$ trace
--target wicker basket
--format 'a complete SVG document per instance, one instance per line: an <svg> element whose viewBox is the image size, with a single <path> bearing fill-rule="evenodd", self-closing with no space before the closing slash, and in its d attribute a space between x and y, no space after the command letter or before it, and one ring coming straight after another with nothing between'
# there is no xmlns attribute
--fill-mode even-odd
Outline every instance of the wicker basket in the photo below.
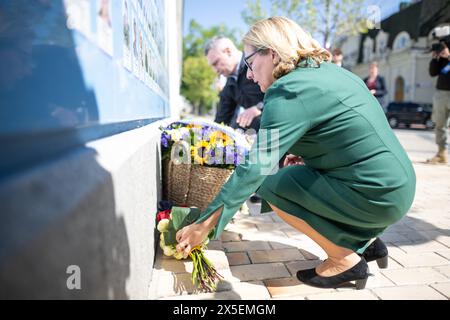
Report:
<svg viewBox="0 0 450 320"><path fill-rule="evenodd" d="M233 172L233 170L229 169L201 166L202 165L180 164L175 164L171 161L167 159L163 161L163 187L164 199L171 200L177 205L181 205L194 206L200 208L203 212L219 192L224 183L226 182Z"/></svg>

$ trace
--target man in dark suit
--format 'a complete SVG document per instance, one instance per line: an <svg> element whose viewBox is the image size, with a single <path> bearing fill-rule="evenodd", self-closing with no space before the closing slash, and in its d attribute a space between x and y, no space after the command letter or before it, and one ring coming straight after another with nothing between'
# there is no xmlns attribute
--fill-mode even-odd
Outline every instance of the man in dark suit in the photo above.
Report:
<svg viewBox="0 0 450 320"><path fill-rule="evenodd" d="M253 129L257 132L260 127L261 116L263 108L263 103L264 95L257 84L247 78L247 68L244 62L243 52L239 51L231 40L225 37L215 37L208 42L205 48L205 55L210 66L214 69L217 74L225 76L228 80L220 93L220 100L217 112L214 121L220 123L222 122L236 129L241 129L246 130ZM258 202L261 200L256 194L249 198L251 202Z"/></svg>
<svg viewBox="0 0 450 320"><path fill-rule="evenodd" d="M205 53L209 64L218 74L226 77L227 81L224 87L220 93L220 100L217 112L215 118L215 122L221 123L221 122L234 128L240 128L245 130L252 129L258 131L260 126L261 115L263 108L263 101L264 95L260 90L259 86L251 80L246 78L247 68L243 60L243 53L237 49L233 42L229 38L221 37L215 37L208 42L205 48Z"/></svg>

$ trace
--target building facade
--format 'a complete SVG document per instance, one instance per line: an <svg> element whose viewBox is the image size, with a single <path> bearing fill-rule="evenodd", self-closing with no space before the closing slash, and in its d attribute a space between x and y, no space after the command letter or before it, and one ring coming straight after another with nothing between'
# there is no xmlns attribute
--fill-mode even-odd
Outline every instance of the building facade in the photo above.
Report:
<svg viewBox="0 0 450 320"><path fill-rule="evenodd" d="M385 78L388 93L384 104L395 101L399 102L406 101L421 103L432 103L436 79L429 76L428 69L431 56L429 49L434 41L432 33L435 28L450 25L450 2L443 0L422 0L403 8L398 12L381 21L381 28L372 30L367 33L340 39L339 44L343 52L344 58L343 65L362 78L368 77L370 61L377 61L379 65L379 74Z"/></svg>

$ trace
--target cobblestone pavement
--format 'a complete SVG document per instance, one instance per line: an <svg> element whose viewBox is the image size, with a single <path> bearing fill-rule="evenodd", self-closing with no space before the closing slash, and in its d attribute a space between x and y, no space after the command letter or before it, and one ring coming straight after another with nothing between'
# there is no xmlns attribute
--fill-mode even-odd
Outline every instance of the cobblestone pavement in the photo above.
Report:
<svg viewBox="0 0 450 320"><path fill-rule="evenodd" d="M191 261L180 261L165 257L159 251L156 259L150 295L150 299L224 299L229 300L244 299L352 299L376 300L381 299L438 299L449 300L450 293L450 166L437 166L422 164L424 160L432 156L436 152L433 131L418 130L395 130L397 136L413 161L417 177L416 198L408 214L400 221L386 230L381 238L387 243L389 250L389 265L387 269L378 269L376 262L369 263L371 275L365 290L356 290L351 286L335 289L318 289L303 284L296 279L295 274L297 270L313 267L326 257L322 249L304 235L287 225L273 213L259 215L259 206L248 203L249 210L244 209L237 213L222 235L221 240L212 241L207 254L224 278L215 293L196 293L190 281Z"/></svg>

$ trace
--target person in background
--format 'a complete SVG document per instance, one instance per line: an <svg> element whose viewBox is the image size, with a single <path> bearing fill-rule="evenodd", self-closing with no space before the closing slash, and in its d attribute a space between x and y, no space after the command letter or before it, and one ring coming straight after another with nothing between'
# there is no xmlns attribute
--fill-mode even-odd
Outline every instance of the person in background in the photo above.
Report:
<svg viewBox="0 0 450 320"><path fill-rule="evenodd" d="M433 104L432 119L435 123L435 140L438 147L438 151L436 155L430 159L427 160L427 163L434 164L448 164L448 130L450 118L450 52L448 46L445 42L441 43L440 51L433 51L429 67L429 74L433 77L437 76L436 92L433 98Z"/></svg>
<svg viewBox="0 0 450 320"><path fill-rule="evenodd" d="M340 48L335 48L332 52L332 62L335 64L340 67L343 67L343 54Z"/></svg>
<svg viewBox="0 0 450 320"><path fill-rule="evenodd" d="M252 81L246 78L247 68L243 61L243 53L237 49L235 45L229 38L223 37L215 37L208 41L205 47L205 55L209 64L217 74L227 78L226 83L220 93L220 100L214 122L223 123L237 129L239 128L244 130L253 129L257 132L259 129L261 116L263 108L263 101L264 95L256 84Z"/></svg>
<svg viewBox="0 0 450 320"><path fill-rule="evenodd" d="M374 61L369 64L369 76L364 79L365 84L378 101L384 112L386 112L384 97L387 93L384 77L379 75L378 62Z"/></svg>

